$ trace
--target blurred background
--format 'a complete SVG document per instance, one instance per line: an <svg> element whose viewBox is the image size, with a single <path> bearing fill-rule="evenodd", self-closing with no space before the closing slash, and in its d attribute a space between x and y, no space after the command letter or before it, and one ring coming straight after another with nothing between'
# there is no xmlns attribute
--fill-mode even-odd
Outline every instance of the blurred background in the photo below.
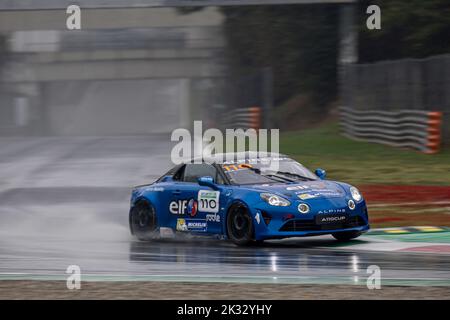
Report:
<svg viewBox="0 0 450 320"><path fill-rule="evenodd" d="M36 1L1 1L0 6L0 197L3 210L12 210L20 199L33 199L27 210L34 210L37 202L46 205L71 193L67 203L87 200L121 203L114 216L126 224L128 188L135 184L150 182L170 165L170 132L179 127L190 128L194 120L203 120L204 128L279 128L281 132L281 150L313 169L324 167L330 179L341 180L360 186L372 206L374 226L437 224L450 226L450 3L446 0L302 1L298 4L281 4L294 1L259 1L267 5L214 6L225 1L186 1L77 1L81 8L81 30L67 30L65 4L51 0ZM369 30L366 25L368 5L381 7L381 30ZM426 217L413 206L419 196L426 200ZM406 115L397 114L397 110L405 110Z"/></svg>

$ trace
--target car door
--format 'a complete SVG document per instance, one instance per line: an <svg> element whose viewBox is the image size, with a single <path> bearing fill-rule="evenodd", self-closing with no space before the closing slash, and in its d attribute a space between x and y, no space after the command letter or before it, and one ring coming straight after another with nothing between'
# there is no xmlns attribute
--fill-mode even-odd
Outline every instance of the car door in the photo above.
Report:
<svg viewBox="0 0 450 320"><path fill-rule="evenodd" d="M198 185L197 181L199 177L206 176L212 176L217 181L218 174L217 170L214 166L203 163L201 164L186 164L181 179L174 184L174 190L172 191L173 199L169 208L170 212L179 216L176 227L180 231L188 231L197 233L222 233L222 219L220 210L221 196L221 191Z"/></svg>
<svg viewBox="0 0 450 320"><path fill-rule="evenodd" d="M160 226L174 228L176 222L177 216L172 212L175 212L173 207L171 211L171 202L174 201L174 197L177 193L178 186L177 182L181 179L182 172L185 167L180 165L172 169L159 179L158 184L158 189L162 192L158 192L157 197L157 201L154 202L157 204L158 219L159 219L158 223Z"/></svg>

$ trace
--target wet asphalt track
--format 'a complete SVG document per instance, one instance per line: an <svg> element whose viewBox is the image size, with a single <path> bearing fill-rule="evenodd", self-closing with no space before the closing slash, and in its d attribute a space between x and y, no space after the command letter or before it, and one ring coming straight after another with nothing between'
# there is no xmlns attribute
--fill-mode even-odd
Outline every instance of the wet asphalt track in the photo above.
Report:
<svg viewBox="0 0 450 320"><path fill-rule="evenodd" d="M74 264L80 266L85 280L143 280L253 282L260 283L335 283L364 284L367 277L366 269L370 264L381 267L383 284L438 285L450 285L450 257L427 254L381 253L333 249L334 241L331 237L307 238L269 242L263 246L239 248L228 242L205 238L184 238L161 240L149 243L136 242L129 234L127 221L130 186L149 182L170 166L170 152L169 135L128 137L32 138L0 138L0 279L64 279L66 267ZM361 241L371 241L364 237Z"/></svg>

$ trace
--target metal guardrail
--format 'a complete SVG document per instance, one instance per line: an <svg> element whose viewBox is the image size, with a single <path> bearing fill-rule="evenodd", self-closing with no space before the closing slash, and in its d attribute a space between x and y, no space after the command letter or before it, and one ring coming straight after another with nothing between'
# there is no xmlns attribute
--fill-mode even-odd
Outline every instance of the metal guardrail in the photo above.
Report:
<svg viewBox="0 0 450 320"><path fill-rule="evenodd" d="M256 130L261 128L261 107L255 106L254 107L244 108L238 108L233 111L227 118L223 119L224 124L227 129L247 129L251 128Z"/></svg>
<svg viewBox="0 0 450 320"><path fill-rule="evenodd" d="M399 60L391 60L362 64L358 63L342 65L340 84L340 100L342 106L360 109L361 105L368 110L430 110L443 112L443 118L441 130L443 145L450 146L450 53L432 56L421 59L406 58Z"/></svg>
<svg viewBox="0 0 450 320"><path fill-rule="evenodd" d="M372 142L398 147L411 148L430 154L438 152L440 148L441 136L442 112L434 112L415 110L382 111L372 110L361 110L345 107L340 107L340 124L343 135L350 138Z"/></svg>

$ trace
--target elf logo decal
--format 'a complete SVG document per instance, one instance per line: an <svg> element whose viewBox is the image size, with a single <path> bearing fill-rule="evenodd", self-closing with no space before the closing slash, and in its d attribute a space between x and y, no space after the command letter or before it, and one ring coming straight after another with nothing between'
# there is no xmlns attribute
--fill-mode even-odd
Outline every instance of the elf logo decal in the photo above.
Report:
<svg viewBox="0 0 450 320"><path fill-rule="evenodd" d="M172 201L169 205L169 210L172 214L183 215L187 213L193 217L197 214L198 208L197 210L198 206L196 199L192 199L188 200L184 200Z"/></svg>
<svg viewBox="0 0 450 320"><path fill-rule="evenodd" d="M187 207L187 213L192 217L196 216L198 204L196 200L192 199L190 200L189 201Z"/></svg>
<svg viewBox="0 0 450 320"><path fill-rule="evenodd" d="M187 208L188 200L180 200L176 201L172 201L169 205L169 209L170 213L174 214L183 215L185 214Z"/></svg>
<svg viewBox="0 0 450 320"><path fill-rule="evenodd" d="M198 194L198 211L202 212L217 213L218 213L219 209L219 200L220 192L216 191L202 190L200 190Z"/></svg>

